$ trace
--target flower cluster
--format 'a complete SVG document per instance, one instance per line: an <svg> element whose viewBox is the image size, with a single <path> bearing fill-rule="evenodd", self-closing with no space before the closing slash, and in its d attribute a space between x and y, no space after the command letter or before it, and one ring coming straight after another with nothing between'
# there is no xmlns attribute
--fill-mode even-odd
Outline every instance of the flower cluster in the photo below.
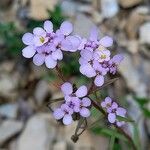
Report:
<svg viewBox="0 0 150 150"><path fill-rule="evenodd" d="M81 56L79 60L80 66L80 72L84 75L90 78L92 77L96 77L95 78L94 82L96 86L102 86L104 83L104 76L108 73L110 73L115 74L117 70L117 67L123 59L123 57L121 54L115 55L115 56L111 58L110 56L111 54L109 50L108 51L108 47L112 46L113 42L112 38L108 36L104 36L103 38L99 39L98 37L98 33L97 28L93 28L91 31L89 39L87 39L83 38L79 47L79 50L81 50L80 54Z"/></svg>
<svg viewBox="0 0 150 150"><path fill-rule="evenodd" d="M124 125L126 123L123 121L119 121L117 118L117 116L125 117L126 115L126 109L123 108L118 106L119 105L110 98L111 97L106 97L105 99L101 104L102 107L105 108L108 114L108 121L113 124L114 123L118 126L120 127Z"/></svg>
<svg viewBox="0 0 150 150"><path fill-rule="evenodd" d="M87 87L83 85L78 88L79 89L74 89L72 84L68 82L65 82L61 87L61 91L62 91L64 95L65 103L63 103L60 107L60 108L55 109L53 115L56 120L58 120L62 119L63 123L66 125L67 125L71 124L73 120L72 115L77 113L78 114L82 115L81 116L86 118L90 116L90 113L89 108L91 104L91 100L87 97L86 98L87 92Z"/></svg>
<svg viewBox="0 0 150 150"><path fill-rule="evenodd" d="M44 62L47 68L53 68L57 65L57 61L63 59L63 55L62 51L66 51L73 52L77 51L78 48L80 44L80 39L76 36L72 36L71 34L73 30L73 27L71 23L67 21L63 22L60 27L60 29L56 30L56 32L53 31L53 26L52 22L47 20L47 21L44 22L43 28L39 27L37 27L33 29L33 33L25 33L22 38L23 43L26 45L27 45L22 51L23 56L27 58L32 58L33 56L33 63L38 66L41 66Z"/></svg>

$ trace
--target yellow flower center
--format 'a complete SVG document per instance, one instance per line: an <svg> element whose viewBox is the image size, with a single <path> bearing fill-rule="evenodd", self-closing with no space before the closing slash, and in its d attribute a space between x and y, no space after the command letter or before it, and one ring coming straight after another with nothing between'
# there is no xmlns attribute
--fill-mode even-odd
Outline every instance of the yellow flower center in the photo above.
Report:
<svg viewBox="0 0 150 150"><path fill-rule="evenodd" d="M107 55L103 54L99 57L102 59L106 59L106 56Z"/></svg>
<svg viewBox="0 0 150 150"><path fill-rule="evenodd" d="M105 49L101 44L98 48L98 50L102 51L103 50Z"/></svg>
<svg viewBox="0 0 150 150"><path fill-rule="evenodd" d="M41 44L42 43L44 43L45 39L42 37L40 37Z"/></svg>

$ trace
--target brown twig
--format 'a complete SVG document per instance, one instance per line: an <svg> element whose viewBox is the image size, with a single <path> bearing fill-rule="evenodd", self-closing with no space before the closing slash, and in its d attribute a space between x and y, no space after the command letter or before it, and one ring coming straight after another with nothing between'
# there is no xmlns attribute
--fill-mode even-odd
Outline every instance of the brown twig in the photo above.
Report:
<svg viewBox="0 0 150 150"><path fill-rule="evenodd" d="M63 75L61 70L57 64L56 68L57 74L60 79L64 82L66 82L66 81Z"/></svg>

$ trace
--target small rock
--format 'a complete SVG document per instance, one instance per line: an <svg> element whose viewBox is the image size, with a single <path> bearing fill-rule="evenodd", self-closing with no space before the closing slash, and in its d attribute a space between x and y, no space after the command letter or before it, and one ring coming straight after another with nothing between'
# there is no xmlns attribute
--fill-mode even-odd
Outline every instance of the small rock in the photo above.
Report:
<svg viewBox="0 0 150 150"><path fill-rule="evenodd" d="M149 19L150 21L150 18L148 14L148 8L146 7L140 7L133 9L133 10L130 15L126 21L125 28L127 35L129 39L137 39L138 35L138 32L140 27L145 21Z"/></svg>
<svg viewBox="0 0 150 150"><path fill-rule="evenodd" d="M9 72L9 74L12 70L13 71L15 64L13 61L5 61L1 63L0 68L0 72Z"/></svg>
<svg viewBox="0 0 150 150"><path fill-rule="evenodd" d="M60 142L55 143L53 147L53 150L67 150L67 142L63 141L58 141Z"/></svg>
<svg viewBox="0 0 150 150"><path fill-rule="evenodd" d="M1 0L1 3L0 8L2 9L6 8L6 9L10 7L12 4L14 0Z"/></svg>
<svg viewBox="0 0 150 150"><path fill-rule="evenodd" d="M55 138L55 129L52 125L50 119L50 114L46 114L42 113L44 114L38 114L34 116L28 121L26 126L23 132L18 141L18 150L50 150L52 147L52 143Z"/></svg>
<svg viewBox="0 0 150 150"><path fill-rule="evenodd" d="M104 18L102 14L97 11L93 11L92 16L95 23L98 24L102 22Z"/></svg>
<svg viewBox="0 0 150 150"><path fill-rule="evenodd" d="M84 37L88 37L89 35L89 33L92 27L96 25L91 21L91 19L90 18L83 14L78 14L74 22L74 33L79 34Z"/></svg>
<svg viewBox="0 0 150 150"><path fill-rule="evenodd" d="M19 133L22 129L23 127L23 123L19 121L7 120L5 122L4 120L0 126L0 145L1 145L12 137Z"/></svg>
<svg viewBox="0 0 150 150"><path fill-rule="evenodd" d="M138 137L141 142L141 149L146 149L146 145L148 138L147 140L144 124L144 119L142 115L142 111L136 101L133 97L132 95L128 95L126 99L127 99L128 105L129 106L128 109L128 114L132 119L133 117L133 119L137 125L138 130L139 134L139 137ZM134 126L130 124L127 125L129 125L129 129L130 131L133 135L134 137Z"/></svg>
<svg viewBox="0 0 150 150"><path fill-rule="evenodd" d="M142 2L144 1L142 0L119 0L119 4L124 8L129 8L137 5L141 3Z"/></svg>
<svg viewBox="0 0 150 150"><path fill-rule="evenodd" d="M77 3L76 3L73 1L63 1L61 5L62 12L65 16L74 17L77 11L78 6Z"/></svg>
<svg viewBox="0 0 150 150"><path fill-rule="evenodd" d="M102 16L104 16L104 18L112 18L113 17L118 13L119 9L117 0L101 0L101 4Z"/></svg>
<svg viewBox="0 0 150 150"><path fill-rule="evenodd" d="M140 37L140 43L143 44L149 44L150 46L150 22L146 22L148 23L144 23L140 28L140 35L139 33Z"/></svg>
<svg viewBox="0 0 150 150"><path fill-rule="evenodd" d="M139 42L136 40L130 40L126 43L128 44L126 45L129 52L131 52L133 54L137 53L139 48Z"/></svg>
<svg viewBox="0 0 150 150"><path fill-rule="evenodd" d="M131 91L135 92L136 95L140 97L147 97L147 85L145 84L148 82L144 80L148 77L144 77L145 75L145 71L143 71L143 66L141 66L141 62L143 62L143 60L139 57L133 58L133 56L128 55L130 54L124 53L123 56L124 54L124 59L122 63L120 65L119 70L120 72L123 76L126 82L128 87ZM136 64L136 61L138 61L138 64Z"/></svg>
<svg viewBox="0 0 150 150"><path fill-rule="evenodd" d="M9 104L4 104L0 106L0 115L8 118L16 118L17 117L18 109L18 105L16 104L11 104L7 103Z"/></svg>
<svg viewBox="0 0 150 150"><path fill-rule="evenodd" d="M16 74L1 73L0 76L0 94L5 97L12 98L12 96L14 96L16 94L15 89L17 88L19 81L19 74L15 73Z"/></svg>
<svg viewBox="0 0 150 150"><path fill-rule="evenodd" d="M50 91L49 86L47 82L43 80L42 80L38 82L36 87L34 95L37 103L40 107L48 96L49 98L50 96Z"/></svg>
<svg viewBox="0 0 150 150"><path fill-rule="evenodd" d="M31 0L30 2L29 13L29 17L33 18L37 20L43 20L49 18L49 15L47 10L54 10L55 5L57 4L57 0L48 0L43 2L43 0ZM23 0L22 4L23 3L25 4L27 1L28 0Z"/></svg>

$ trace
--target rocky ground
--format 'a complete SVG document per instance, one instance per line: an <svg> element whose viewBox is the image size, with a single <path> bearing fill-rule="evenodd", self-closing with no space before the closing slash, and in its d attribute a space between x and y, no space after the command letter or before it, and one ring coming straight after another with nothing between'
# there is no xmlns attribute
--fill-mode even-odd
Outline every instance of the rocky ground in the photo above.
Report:
<svg viewBox="0 0 150 150"><path fill-rule="evenodd" d="M134 96L139 97L150 98L150 4L148 0L67 0L60 1L52 0L32 0L28 5L28 0L1 0L0 5L0 19L2 22L15 21L21 30L20 24L28 17L38 20L45 19L48 17L46 9L54 10L55 4L59 2L62 9L63 14L69 18L73 23L75 28L74 32L87 37L90 29L93 25L97 25L102 33L113 36L115 42L113 47L114 51L124 53L125 59L119 69L120 80L115 83L113 87L108 88L109 94L121 100L124 99L126 104L128 104L128 109L129 115L135 119L138 124L142 149L146 150L150 148L149 142L150 128L150 121L142 113L140 108L134 100ZM75 128L75 124L68 127L60 126L53 118L49 110L45 104L52 98L57 98L62 95L54 85L53 87L53 81L47 79L47 74L50 74L46 68L42 67L37 67L22 58L17 58L15 59L2 59L0 62L0 150L108 150L108 142L109 142L107 138L96 135L89 131L86 131L81 137L77 144L73 144L70 138ZM150 101L146 106L150 110Z"/></svg>

